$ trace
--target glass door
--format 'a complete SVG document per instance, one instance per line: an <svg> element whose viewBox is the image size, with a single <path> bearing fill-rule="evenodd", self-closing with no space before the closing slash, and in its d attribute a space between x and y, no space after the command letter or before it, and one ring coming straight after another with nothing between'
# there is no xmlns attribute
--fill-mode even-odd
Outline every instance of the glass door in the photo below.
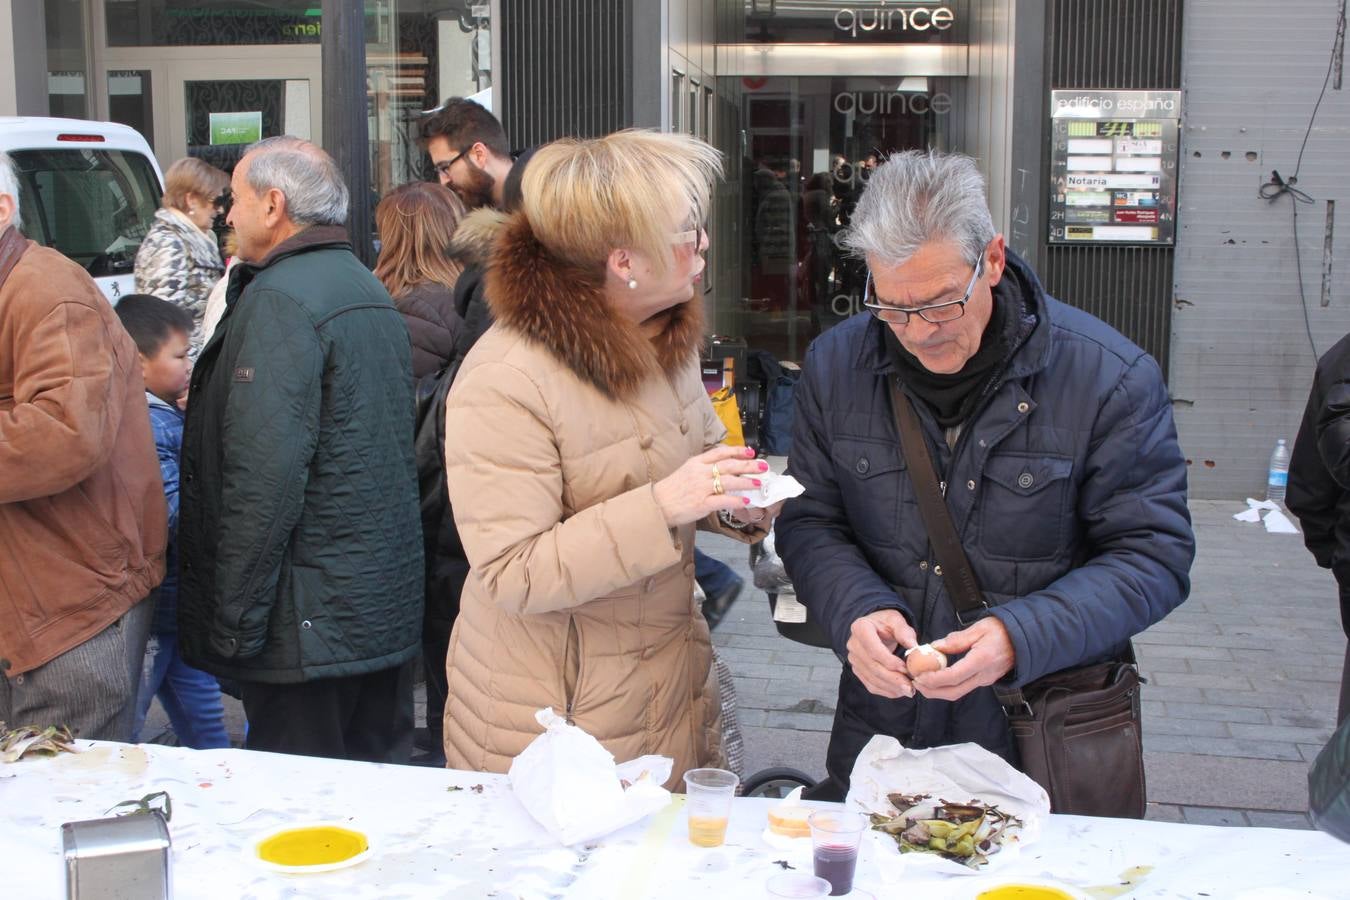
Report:
<svg viewBox="0 0 1350 900"><path fill-rule="evenodd" d="M294 59L273 61L263 66L250 59L218 59L198 62L176 61L168 67L168 158L165 163L184 156L198 157L230 173L248 145L265 138L287 134L309 139L321 138L321 72L317 53L312 60Z"/></svg>
<svg viewBox="0 0 1350 900"><path fill-rule="evenodd" d="M781 359L799 360L813 337L861 310L865 268L839 248L838 242L872 170L893 151L944 146L947 128L942 116L950 109L947 78L803 77L780 76L742 80L741 236L742 300L732 332L744 336L751 347L769 350Z"/></svg>

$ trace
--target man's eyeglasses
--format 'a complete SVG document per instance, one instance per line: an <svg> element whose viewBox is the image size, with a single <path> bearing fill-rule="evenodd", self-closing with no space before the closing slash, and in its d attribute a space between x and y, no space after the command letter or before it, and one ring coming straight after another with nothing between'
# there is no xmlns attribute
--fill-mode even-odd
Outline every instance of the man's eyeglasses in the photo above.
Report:
<svg viewBox="0 0 1350 900"><path fill-rule="evenodd" d="M434 164L434 169L438 175L446 175L456 162L465 156L472 148L472 146L461 151L448 161L442 161Z"/></svg>
<svg viewBox="0 0 1350 900"><path fill-rule="evenodd" d="M983 269L984 255L983 250L975 266L974 272L962 297L957 299L915 308L904 308L876 301L873 291L873 279L870 270L867 275L863 305L875 317L886 323L906 325L912 315L917 315L929 324L940 324L959 319L963 314Z"/></svg>

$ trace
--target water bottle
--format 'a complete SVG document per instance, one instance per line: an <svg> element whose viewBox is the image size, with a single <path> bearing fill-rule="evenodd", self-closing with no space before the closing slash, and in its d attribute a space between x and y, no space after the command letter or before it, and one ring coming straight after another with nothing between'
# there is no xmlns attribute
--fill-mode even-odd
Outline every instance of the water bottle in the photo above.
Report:
<svg viewBox="0 0 1350 900"><path fill-rule="evenodd" d="M1290 454L1284 439L1279 439L1270 459L1268 472L1267 493L1266 500L1283 505L1286 492L1290 462Z"/></svg>

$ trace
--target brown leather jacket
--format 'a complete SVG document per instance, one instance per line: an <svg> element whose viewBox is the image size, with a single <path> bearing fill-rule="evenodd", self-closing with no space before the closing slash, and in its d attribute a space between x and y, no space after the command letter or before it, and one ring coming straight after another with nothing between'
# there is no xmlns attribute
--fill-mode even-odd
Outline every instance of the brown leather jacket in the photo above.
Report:
<svg viewBox="0 0 1350 900"><path fill-rule="evenodd" d="M55 251L33 244L11 227L0 236L0 671L11 678L37 667L94 636L146 596L163 579L166 538L166 507L136 348L93 281L80 267Z"/></svg>

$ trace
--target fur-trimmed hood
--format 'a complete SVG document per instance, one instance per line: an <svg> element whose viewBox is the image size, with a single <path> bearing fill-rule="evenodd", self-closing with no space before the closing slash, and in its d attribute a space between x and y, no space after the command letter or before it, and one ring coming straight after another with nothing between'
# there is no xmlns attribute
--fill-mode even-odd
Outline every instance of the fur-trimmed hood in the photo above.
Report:
<svg viewBox="0 0 1350 900"><path fill-rule="evenodd" d="M451 256L463 266L485 266L489 259L495 239L502 231L509 219L509 215L491 207L483 207L467 213L459 222L452 237L449 248Z"/></svg>
<svg viewBox="0 0 1350 900"><path fill-rule="evenodd" d="M496 321L547 348L573 372L606 393L621 399L630 397L653 371L672 372L694 363L703 340L703 309L698 297L669 309L664 330L652 340L644 337L637 325L616 314L603 292L603 273L559 260L539 242L522 212L511 217L496 241L487 275L487 301Z"/></svg>

